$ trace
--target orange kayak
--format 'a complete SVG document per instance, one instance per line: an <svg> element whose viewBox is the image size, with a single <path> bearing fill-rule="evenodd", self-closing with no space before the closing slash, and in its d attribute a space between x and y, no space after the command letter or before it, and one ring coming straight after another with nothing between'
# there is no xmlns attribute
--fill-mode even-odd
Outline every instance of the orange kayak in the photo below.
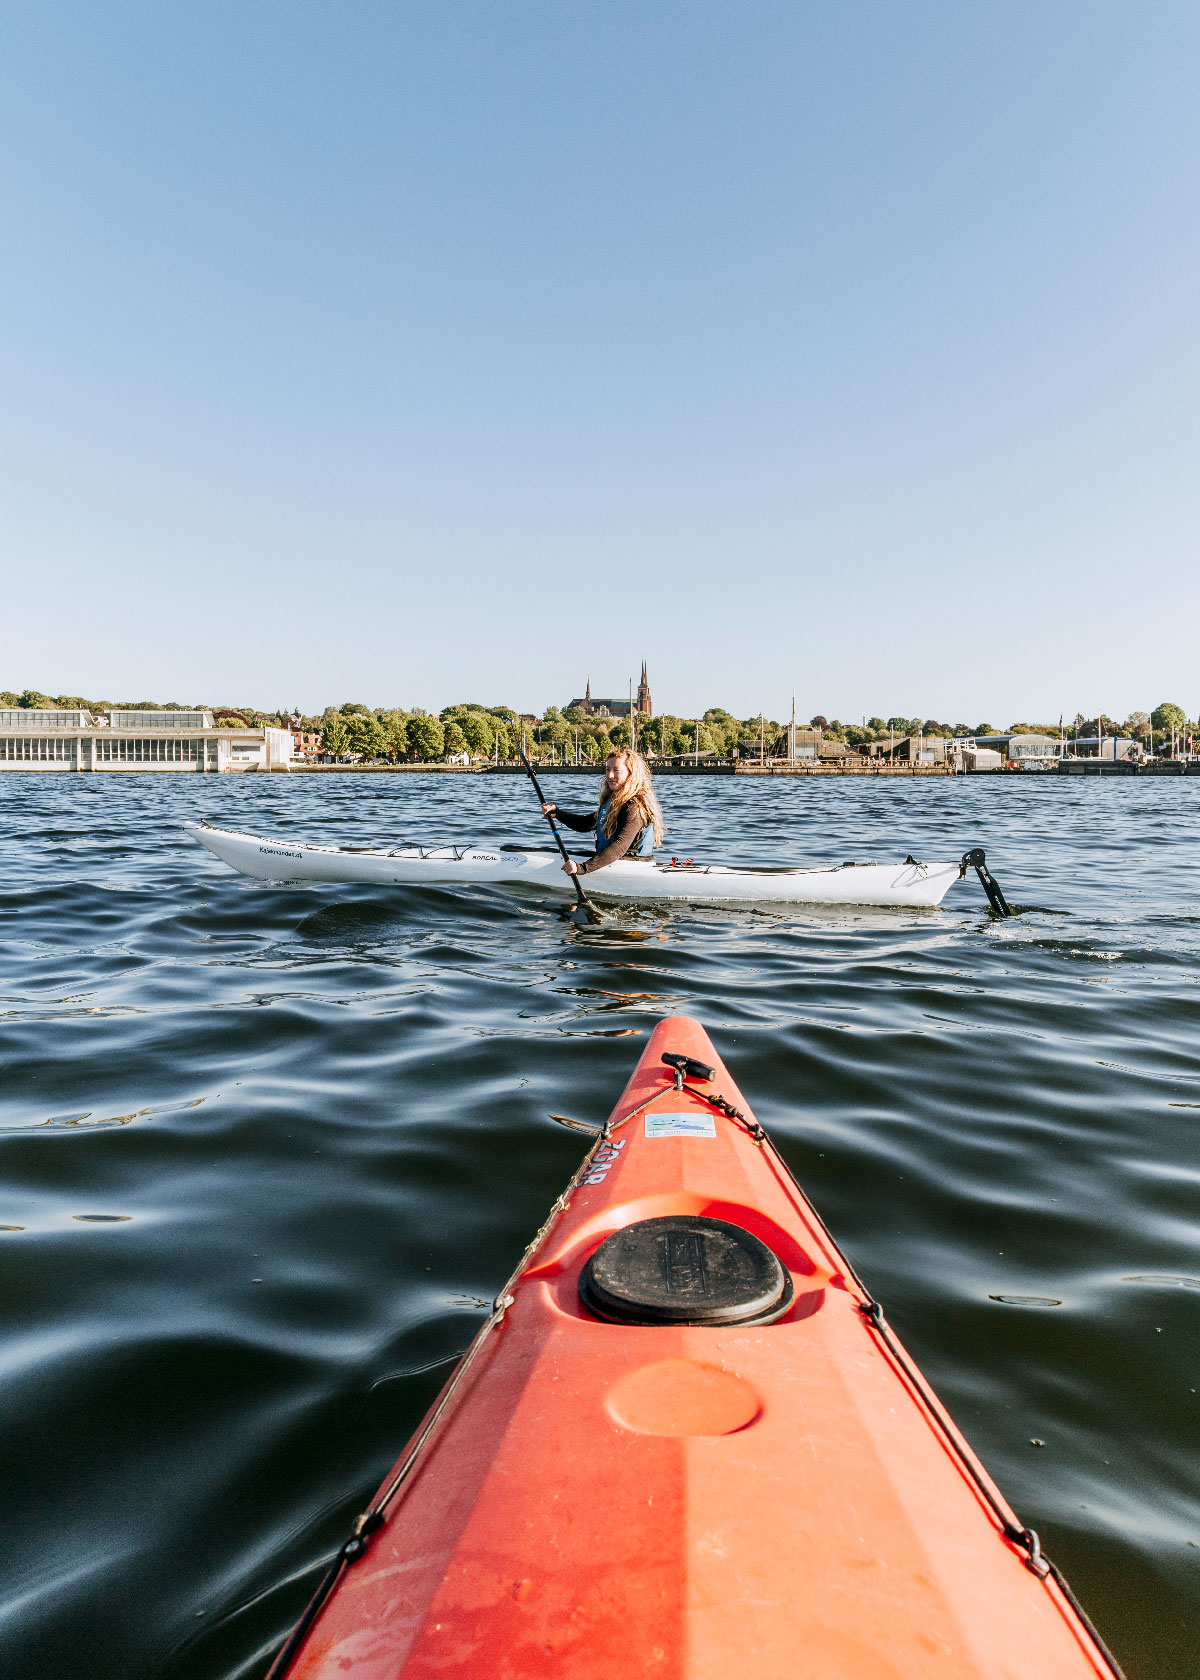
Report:
<svg viewBox="0 0 1200 1680"><path fill-rule="evenodd" d="M758 1125L699 1023L680 1016L659 1023L611 1117L458 1367L341 1552L271 1673L299 1680L616 1680L620 1676L703 1680L1081 1680L1120 1673L1032 1532L1021 1525L947 1416Z"/></svg>

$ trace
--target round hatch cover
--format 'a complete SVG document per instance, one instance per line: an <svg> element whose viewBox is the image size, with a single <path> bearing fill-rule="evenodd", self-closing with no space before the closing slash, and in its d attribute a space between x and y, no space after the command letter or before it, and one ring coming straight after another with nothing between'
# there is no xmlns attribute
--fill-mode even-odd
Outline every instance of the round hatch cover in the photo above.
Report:
<svg viewBox="0 0 1200 1680"><path fill-rule="evenodd" d="M768 1246L744 1228L718 1219L688 1215L655 1218L636 1222L612 1234L589 1259L581 1272L579 1290L582 1303L595 1315L612 1322L647 1325L735 1325L773 1322L784 1315L793 1301L792 1276Z"/></svg>

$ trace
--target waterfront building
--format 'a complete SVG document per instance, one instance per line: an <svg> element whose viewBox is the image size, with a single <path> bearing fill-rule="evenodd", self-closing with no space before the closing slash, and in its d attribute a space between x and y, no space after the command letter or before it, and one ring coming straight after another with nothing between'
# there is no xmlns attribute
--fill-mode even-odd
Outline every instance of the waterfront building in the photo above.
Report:
<svg viewBox="0 0 1200 1680"><path fill-rule="evenodd" d="M1116 761L1127 760L1137 762L1144 756L1144 749L1141 742L1133 738L1105 735L1069 739L1062 744L1066 750L1061 756L1080 758L1097 758Z"/></svg>
<svg viewBox="0 0 1200 1680"><path fill-rule="evenodd" d="M839 759L852 754L855 750L844 742L833 738L826 738L821 728L801 726L793 724L786 725L782 732L763 741L750 739L739 742L735 751L738 758L759 759L761 748L768 760L781 760L804 762Z"/></svg>
<svg viewBox="0 0 1200 1680"><path fill-rule="evenodd" d="M1004 762L1031 767L1054 767L1062 755L1065 743L1057 737L1034 733L1014 733L1010 732L972 738L961 745L998 752Z"/></svg>
<svg viewBox="0 0 1200 1680"><path fill-rule="evenodd" d="M58 770L90 773L141 771L189 771L205 773L288 770L293 756L292 733L280 728L234 728L215 724L210 712L116 710L96 717L85 711L15 709L0 709L0 771Z"/></svg>
<svg viewBox="0 0 1200 1680"><path fill-rule="evenodd" d="M893 761L934 765L946 763L948 746L955 744L943 737L921 735L895 738L894 745L880 742L881 752L879 756L888 757Z"/></svg>
<svg viewBox="0 0 1200 1680"><path fill-rule="evenodd" d="M973 746L968 742L965 746L955 742L956 750L949 755L949 761L956 770L966 773L978 773L986 771L999 771L1003 769L1005 761L999 751L990 748Z"/></svg>
<svg viewBox="0 0 1200 1680"><path fill-rule="evenodd" d="M317 760L322 756L322 737L319 731L305 731L296 720L292 720L291 727L294 760L310 762Z"/></svg>
<svg viewBox="0 0 1200 1680"><path fill-rule="evenodd" d="M862 750L865 756L889 758L897 762L936 764L949 763L959 768L993 768L992 755L996 765L1012 763L1022 768L1036 769L1054 766L1061 754L1062 744L1057 737L1009 732L975 737L945 737L933 735L898 737L894 740L865 744ZM973 755L971 765L965 764L964 755Z"/></svg>
<svg viewBox="0 0 1200 1680"><path fill-rule="evenodd" d="M776 733L767 734L761 729L758 738L751 736L739 740L732 749L732 756L737 759L768 762L796 762L800 763L837 760L853 754L855 750L842 741L825 735L821 728L796 725L792 722Z"/></svg>

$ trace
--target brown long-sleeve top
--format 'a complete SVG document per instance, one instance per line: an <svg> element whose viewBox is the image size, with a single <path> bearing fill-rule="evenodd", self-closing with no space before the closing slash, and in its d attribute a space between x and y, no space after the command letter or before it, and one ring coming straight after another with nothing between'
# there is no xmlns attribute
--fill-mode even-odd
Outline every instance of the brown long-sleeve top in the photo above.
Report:
<svg viewBox="0 0 1200 1680"><path fill-rule="evenodd" d="M597 834L597 851L593 857L580 864L580 873L591 873L629 854L638 841L649 819L639 801L635 799L623 807L619 814L616 831L611 840L600 849L601 835ZM589 832L596 828L598 812L574 813L555 806L555 820L576 832Z"/></svg>

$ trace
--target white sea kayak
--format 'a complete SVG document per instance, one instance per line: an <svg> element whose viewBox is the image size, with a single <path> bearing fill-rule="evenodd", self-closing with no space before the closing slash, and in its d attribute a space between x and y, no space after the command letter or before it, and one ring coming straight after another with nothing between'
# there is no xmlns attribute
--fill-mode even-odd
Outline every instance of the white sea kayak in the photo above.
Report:
<svg viewBox="0 0 1200 1680"><path fill-rule="evenodd" d="M266 838L189 822L186 831L228 865L253 878L287 883L312 882L445 887L486 884L530 886L570 899L575 892L557 849L508 846L444 845L429 848L407 844L393 849L330 846ZM585 878L588 896L630 900L742 901L914 907L935 907L965 871L965 862L844 863L832 866L780 868L741 867L648 859L622 859Z"/></svg>

